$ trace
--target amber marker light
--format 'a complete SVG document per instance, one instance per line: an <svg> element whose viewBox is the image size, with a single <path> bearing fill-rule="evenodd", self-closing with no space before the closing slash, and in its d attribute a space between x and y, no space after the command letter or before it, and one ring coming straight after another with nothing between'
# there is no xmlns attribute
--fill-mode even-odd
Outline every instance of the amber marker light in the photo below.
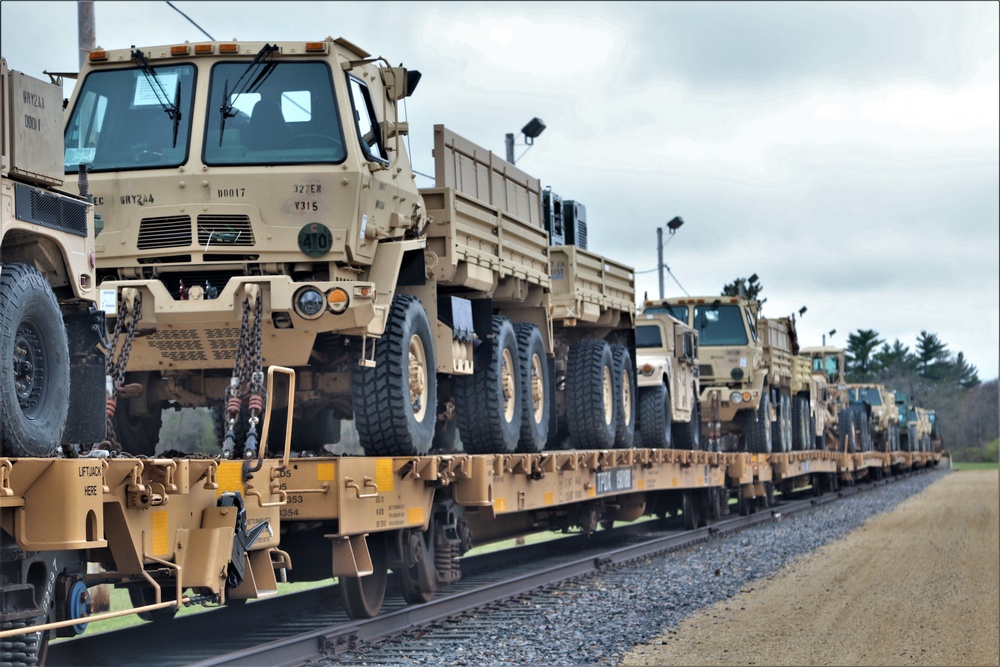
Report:
<svg viewBox="0 0 1000 667"><path fill-rule="evenodd" d="M219 45L219 52L222 54L234 54L238 53L238 45L234 43L224 43Z"/></svg>
<svg viewBox="0 0 1000 667"><path fill-rule="evenodd" d="M197 44L194 48L196 55L203 55L210 54L214 53L214 44Z"/></svg>
<svg viewBox="0 0 1000 667"><path fill-rule="evenodd" d="M653 366L648 363L644 363L641 369L641 373L645 376L651 376L653 373Z"/></svg>
<svg viewBox="0 0 1000 667"><path fill-rule="evenodd" d="M334 314L341 314L346 311L349 305L349 296L343 288L337 287L327 291L326 296L328 305Z"/></svg>
<svg viewBox="0 0 1000 667"><path fill-rule="evenodd" d="M89 53L89 59L92 61L99 61L107 59L107 52L104 50L96 50Z"/></svg>
<svg viewBox="0 0 1000 667"><path fill-rule="evenodd" d="M187 45L179 45L175 46L171 46L170 51L171 56L183 56L189 54L189 49Z"/></svg>
<svg viewBox="0 0 1000 667"><path fill-rule="evenodd" d="M326 44L323 42L307 42L305 46L306 52L325 52L326 48Z"/></svg>

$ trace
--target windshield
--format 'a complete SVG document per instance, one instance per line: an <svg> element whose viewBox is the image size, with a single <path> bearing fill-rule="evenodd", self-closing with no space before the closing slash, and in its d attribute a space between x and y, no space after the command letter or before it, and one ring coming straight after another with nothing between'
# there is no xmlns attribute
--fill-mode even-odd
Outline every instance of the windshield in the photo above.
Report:
<svg viewBox="0 0 1000 667"><path fill-rule="evenodd" d="M259 81L241 91L233 88L248 69L248 62L226 62L213 66L207 111L204 162L209 165L322 163L343 161L346 155L332 87L331 73L325 62L276 63Z"/></svg>
<svg viewBox="0 0 1000 667"><path fill-rule="evenodd" d="M702 346L747 345L748 339L744 319L739 306L733 305L707 306L700 305L694 308L694 326L699 334L699 341Z"/></svg>
<svg viewBox="0 0 1000 667"><path fill-rule="evenodd" d="M646 348L663 347L662 335L660 327L656 325L637 325L635 334L636 336L636 348Z"/></svg>
<svg viewBox="0 0 1000 667"><path fill-rule="evenodd" d="M643 309L643 313L655 314L664 313L668 314L684 323L688 323L688 306L684 305L665 305L647 307Z"/></svg>
<svg viewBox="0 0 1000 667"><path fill-rule="evenodd" d="M850 388L850 400L855 402L860 401L865 401L874 406L881 406L882 402L880 394L877 388Z"/></svg>
<svg viewBox="0 0 1000 667"><path fill-rule="evenodd" d="M189 142L192 101L196 72L191 64L152 68L153 77L148 77L139 69L103 70L91 72L84 80L65 131L64 169L68 173L76 173L80 163L91 164L90 171L120 170L153 167L178 166L186 162ZM176 108L180 111L179 117L171 111ZM106 127L114 131L103 132Z"/></svg>

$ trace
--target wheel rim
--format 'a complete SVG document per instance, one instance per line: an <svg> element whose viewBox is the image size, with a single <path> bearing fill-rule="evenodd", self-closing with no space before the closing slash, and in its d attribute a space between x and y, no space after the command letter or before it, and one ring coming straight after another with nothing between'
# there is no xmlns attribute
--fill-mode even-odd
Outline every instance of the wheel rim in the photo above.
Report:
<svg viewBox="0 0 1000 667"><path fill-rule="evenodd" d="M613 381L611 369L605 366L603 370L603 395L604 417L604 422L609 425L612 423L614 410L613 391Z"/></svg>
<svg viewBox="0 0 1000 667"><path fill-rule="evenodd" d="M544 389L542 359L537 355L532 355L531 362L530 391L533 409L532 416L534 423L540 423L544 415L545 401L545 393Z"/></svg>
<svg viewBox="0 0 1000 667"><path fill-rule="evenodd" d="M23 323L17 328L15 343L13 349L13 374L15 385L15 390L20 408L26 417L35 417L43 401L46 370L46 356L42 341L36 328L28 323Z"/></svg>
<svg viewBox="0 0 1000 667"><path fill-rule="evenodd" d="M623 371L621 379L622 393L623 418L625 422L626 427L631 425L632 419L632 398L630 377L628 371Z"/></svg>
<svg viewBox="0 0 1000 667"><path fill-rule="evenodd" d="M512 421L515 412L516 368L513 357L509 349L504 348L502 356L501 379L501 386L503 394L503 408L504 418L508 423Z"/></svg>
<svg viewBox="0 0 1000 667"><path fill-rule="evenodd" d="M421 339L417 334L410 337L408 350L409 385L410 400L415 419L419 421L423 419L427 408L427 395L428 389L426 355Z"/></svg>

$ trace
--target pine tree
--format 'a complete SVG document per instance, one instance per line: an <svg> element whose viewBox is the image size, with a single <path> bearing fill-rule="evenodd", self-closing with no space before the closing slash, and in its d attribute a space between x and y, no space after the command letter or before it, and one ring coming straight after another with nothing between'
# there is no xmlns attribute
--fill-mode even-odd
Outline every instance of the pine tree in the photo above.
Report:
<svg viewBox="0 0 1000 667"><path fill-rule="evenodd" d="M848 364L847 377L848 382L867 382L874 378L876 365L873 359L873 352L885 342L878 337L878 333L874 330L859 329L857 332L849 334L846 352Z"/></svg>

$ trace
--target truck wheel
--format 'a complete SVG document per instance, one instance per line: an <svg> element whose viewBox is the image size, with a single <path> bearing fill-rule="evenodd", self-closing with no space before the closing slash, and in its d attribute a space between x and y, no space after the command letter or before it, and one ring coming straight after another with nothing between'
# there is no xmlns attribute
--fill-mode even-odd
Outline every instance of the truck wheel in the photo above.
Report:
<svg viewBox="0 0 1000 667"><path fill-rule="evenodd" d="M551 417L549 369L542 337L537 326L527 323L514 324L519 355L522 420L517 452L539 452L544 450L549 436L549 421Z"/></svg>
<svg viewBox="0 0 1000 667"><path fill-rule="evenodd" d="M58 303L49 285L40 272L33 267L17 264L5 264L0 273L0 389L0 449L6 457L48 457L53 455L61 441L68 413L70 372L67 336Z"/></svg>
<svg viewBox="0 0 1000 667"><path fill-rule="evenodd" d="M769 420L769 412L770 404L769 392L766 387L762 391L759 405L756 412L747 412L745 418L745 430L747 438L747 450L753 453L772 453L772 429Z"/></svg>
<svg viewBox="0 0 1000 667"><path fill-rule="evenodd" d="M375 366L371 368L352 363L351 380L352 400L356 427L361 445L368 455L389 456L425 455L430 449L435 431L437 399L437 383L433 339L425 310L417 298L407 294L397 294L393 300L385 330L381 338L376 340L374 355Z"/></svg>
<svg viewBox="0 0 1000 667"><path fill-rule="evenodd" d="M487 356L480 351L475 360L476 364L473 375L456 377L456 406L460 436L466 453L508 453L516 450L521 433L522 417L521 388L521 375L517 340L513 326L508 319L502 316L493 316L493 340L484 344L490 345ZM481 359L487 359L487 363L480 363Z"/></svg>
<svg viewBox="0 0 1000 667"><path fill-rule="evenodd" d="M857 432L855 428L853 412L850 408L842 409L838 414L838 430L840 442L840 452L852 453L856 453L857 449Z"/></svg>
<svg viewBox="0 0 1000 667"><path fill-rule="evenodd" d="M791 451L791 407L789 397L783 395L779 393L776 406L777 420L771 424L772 436L772 451L780 453L784 452Z"/></svg>
<svg viewBox="0 0 1000 667"><path fill-rule="evenodd" d="M568 424L573 447L583 449L589 448L600 449L609 448L614 445L616 429L616 414L614 397L614 365L610 346L604 340L584 339L573 344L570 348L567 367L566 390Z"/></svg>
<svg viewBox="0 0 1000 667"><path fill-rule="evenodd" d="M668 389L664 384L654 387L645 387L639 390L640 435L643 447L661 449L668 449L672 447L673 439L671 403Z"/></svg>
<svg viewBox="0 0 1000 667"><path fill-rule="evenodd" d="M808 398L797 396L792 399L792 448L795 450L802 450L811 449L811 442L809 406Z"/></svg>
<svg viewBox="0 0 1000 667"><path fill-rule="evenodd" d="M635 368L628 350L625 346L614 343L611 347L613 362L613 370L616 418L615 448L631 448L635 446L636 397L635 384Z"/></svg>
<svg viewBox="0 0 1000 667"><path fill-rule="evenodd" d="M696 399L692 407L690 422L675 422L672 427L673 435L673 439L678 449L693 450L701 450L701 425L700 402Z"/></svg>

